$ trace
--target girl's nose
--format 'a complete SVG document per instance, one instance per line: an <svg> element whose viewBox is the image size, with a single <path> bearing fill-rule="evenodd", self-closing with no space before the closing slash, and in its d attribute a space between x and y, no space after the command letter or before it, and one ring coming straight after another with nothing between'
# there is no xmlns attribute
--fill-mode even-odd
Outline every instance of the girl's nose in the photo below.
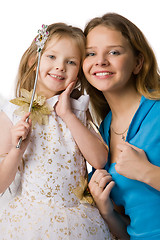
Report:
<svg viewBox="0 0 160 240"><path fill-rule="evenodd" d="M109 64L109 62L107 58L102 56L98 56L100 57L97 57L97 59L95 63L96 66L108 66Z"/></svg>
<svg viewBox="0 0 160 240"><path fill-rule="evenodd" d="M65 65L62 63L58 63L56 67L55 68L57 71L60 70L58 71L65 72Z"/></svg>

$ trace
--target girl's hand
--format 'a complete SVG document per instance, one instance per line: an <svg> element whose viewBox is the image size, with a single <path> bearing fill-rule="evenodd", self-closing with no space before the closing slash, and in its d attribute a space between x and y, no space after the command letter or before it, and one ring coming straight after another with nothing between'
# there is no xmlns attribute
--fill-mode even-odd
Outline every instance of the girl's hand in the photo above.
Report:
<svg viewBox="0 0 160 240"><path fill-rule="evenodd" d="M71 82L65 90L60 94L59 99L55 107L55 110L58 116L62 118L63 121L64 119L64 122L68 114L72 113L70 99L70 95L74 88L75 84L75 82Z"/></svg>
<svg viewBox="0 0 160 240"><path fill-rule="evenodd" d="M22 119L14 126L13 126L11 130L12 142L13 147L17 148L16 147L19 141L20 137L22 137L22 143L20 149L24 151L25 151L26 148L29 142L30 137L31 133L31 120L30 118L27 124L26 119L29 117L30 113L26 113Z"/></svg>
<svg viewBox="0 0 160 240"><path fill-rule="evenodd" d="M140 181L143 181L143 170L147 171L146 170L149 166L150 168L150 163L144 151L132 145L127 142L126 142L122 144L118 144L117 147L119 151L118 158L117 156L115 168L118 173L128 178Z"/></svg>
<svg viewBox="0 0 160 240"><path fill-rule="evenodd" d="M98 208L100 212L105 219L107 219L107 215L108 217L113 211L113 205L109 195L110 195L110 193L115 184L112 180L112 179L111 175L105 170L103 169L99 169L95 171L89 183L89 188L91 193Z"/></svg>

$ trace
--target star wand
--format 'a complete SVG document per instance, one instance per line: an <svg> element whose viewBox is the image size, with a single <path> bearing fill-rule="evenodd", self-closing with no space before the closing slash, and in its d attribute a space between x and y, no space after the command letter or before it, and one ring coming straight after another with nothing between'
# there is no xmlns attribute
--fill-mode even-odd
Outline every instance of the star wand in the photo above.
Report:
<svg viewBox="0 0 160 240"><path fill-rule="evenodd" d="M29 108L29 112L31 112L35 94L37 82L39 69L41 54L41 52L48 37L49 33L47 30L47 28L48 26L43 24L42 27L42 29L38 30L38 36L39 37L35 38L36 43L38 47L37 51L38 53L38 61L36 71L35 81L34 84L33 91L30 104ZM21 145L22 141L22 137L21 136L16 147L17 148L19 149ZM29 116L26 120L27 123L29 120Z"/></svg>

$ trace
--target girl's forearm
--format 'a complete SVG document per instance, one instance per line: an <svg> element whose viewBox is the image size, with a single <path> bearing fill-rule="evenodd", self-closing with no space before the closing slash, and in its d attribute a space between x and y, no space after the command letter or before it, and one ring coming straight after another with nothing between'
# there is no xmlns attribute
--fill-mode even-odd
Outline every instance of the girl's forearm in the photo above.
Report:
<svg viewBox="0 0 160 240"><path fill-rule="evenodd" d="M119 213L114 210L113 211L112 215L107 215L102 216L108 225L109 228L112 234L119 239L123 240L127 240L130 239L130 238L127 232L127 225L129 224L129 220L128 217L124 217L119 214Z"/></svg>
<svg viewBox="0 0 160 240"><path fill-rule="evenodd" d="M108 153L108 151L104 145L99 138L88 129L83 124L75 115L76 114L72 113L67 116L66 116L64 121L70 130L72 135L78 146L84 157L93 167L97 169L102 168L104 167L107 161Z"/></svg>
<svg viewBox="0 0 160 240"><path fill-rule="evenodd" d="M10 185L13 181L17 172L19 165L20 165L23 154L23 153L20 149L12 148L4 159L1 161L0 166L0 193L3 193Z"/></svg>

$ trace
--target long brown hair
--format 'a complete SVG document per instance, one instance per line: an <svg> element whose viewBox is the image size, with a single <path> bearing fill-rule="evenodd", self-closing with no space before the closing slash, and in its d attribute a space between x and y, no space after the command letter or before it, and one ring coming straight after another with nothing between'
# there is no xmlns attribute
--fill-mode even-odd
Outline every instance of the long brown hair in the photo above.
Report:
<svg viewBox="0 0 160 240"><path fill-rule="evenodd" d="M139 93L147 98L152 99L160 99L160 76L156 59L153 51L140 29L134 24L130 21L124 17L118 14L114 13L107 13L101 17L97 17L92 19L86 26L84 32L84 33L87 38L88 33L94 28L99 25L102 25L121 32L124 37L128 40L131 46L133 51L137 57L140 53L144 58L144 62L142 68L138 74L134 76L136 80L136 88ZM96 119L98 123L105 118L110 109L108 104L102 92L93 87L90 83L86 81L85 83L87 92L90 96L92 108L95 113Z"/></svg>
<svg viewBox="0 0 160 240"><path fill-rule="evenodd" d="M34 38L30 46L25 52L22 57L20 62L17 77L16 92L16 96L20 96L20 89L23 88L29 91L33 89L36 72L35 70L37 65L38 59L37 50L37 46ZM42 55L49 41L50 41L52 37L59 37L57 38L65 37L69 37L75 40L80 51L81 55L81 65L82 67L82 63L85 56L85 37L83 31L79 28L68 25L64 23L56 23L49 25L47 29L49 32L49 36L42 51ZM84 76L83 73L82 68L81 66L78 75L78 80L75 88L79 88L79 89L82 94L83 90L83 85L84 79L83 81Z"/></svg>

